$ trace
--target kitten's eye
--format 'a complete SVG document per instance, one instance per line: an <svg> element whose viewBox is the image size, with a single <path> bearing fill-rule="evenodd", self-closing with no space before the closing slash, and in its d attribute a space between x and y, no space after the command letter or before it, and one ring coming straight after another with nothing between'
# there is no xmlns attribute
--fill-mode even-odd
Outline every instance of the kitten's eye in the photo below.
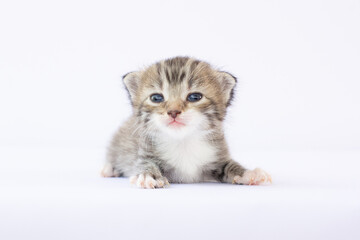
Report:
<svg viewBox="0 0 360 240"><path fill-rule="evenodd" d="M187 96L187 101L191 102L195 102L199 101L202 97L202 94L200 93L192 93Z"/></svg>
<svg viewBox="0 0 360 240"><path fill-rule="evenodd" d="M153 94L150 96L150 100L155 103L159 103L164 101L164 98L162 94Z"/></svg>

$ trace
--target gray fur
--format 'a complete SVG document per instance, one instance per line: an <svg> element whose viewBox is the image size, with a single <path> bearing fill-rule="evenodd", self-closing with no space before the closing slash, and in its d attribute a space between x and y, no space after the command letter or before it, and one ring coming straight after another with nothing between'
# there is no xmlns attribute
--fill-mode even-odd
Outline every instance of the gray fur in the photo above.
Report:
<svg viewBox="0 0 360 240"><path fill-rule="evenodd" d="M242 177L247 170L231 158L223 131L223 121L226 115L227 108L232 100L236 79L230 73L218 71L205 62L185 57L177 57L159 62L141 71L130 73L124 76L123 80L130 97L133 108L133 114L119 129L115 134L108 149L107 158L107 166L112 168L103 174L108 177L114 177L123 176L127 177L145 174L156 180L162 179L171 182L196 182L210 180L229 183L234 183L235 176ZM179 111L185 117L187 111L195 113L187 119L201 119L200 123L196 129L178 139L176 130L181 135L183 130L174 129L174 134L167 135L162 128L157 125L156 115L161 115L161 119L166 119L167 111ZM194 136L198 139L200 155L195 157L194 164L199 164L200 172L196 167L192 168L191 162L184 165L171 159L172 153L167 144L174 142L174 146L185 144L184 151L186 151L186 141L193 141ZM191 92L195 90L203 94L203 98L197 103L187 102L183 95L185 91ZM161 103L155 104L149 101L149 93L164 93L165 101ZM188 168L196 173L188 175L183 171ZM207 159L200 159L206 155Z"/></svg>

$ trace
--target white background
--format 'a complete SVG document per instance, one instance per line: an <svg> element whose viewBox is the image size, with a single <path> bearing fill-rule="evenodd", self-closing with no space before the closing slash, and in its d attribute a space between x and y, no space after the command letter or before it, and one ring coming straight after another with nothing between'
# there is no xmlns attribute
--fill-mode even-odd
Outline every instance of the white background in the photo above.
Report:
<svg viewBox="0 0 360 240"><path fill-rule="evenodd" d="M0 209L6 213L0 220L7 227L0 231L7 239L28 238L33 239L48 238L57 232L63 232L58 238L112 236L121 238L141 227L161 225L168 228L166 236L179 237L171 227L172 218L180 229L184 220L193 227L188 236L213 238L244 236L258 238L268 236L275 238L330 237L346 236L355 239L360 233L352 224L360 222L359 174L360 138L360 1L0 1L0 168L4 196L0 202ZM121 82L122 75L160 60L178 55L199 58L238 77L236 98L226 122L227 135L233 156L248 167L261 166L271 172L275 181L272 186L249 189L242 186L206 185L175 185L160 194L136 192L124 179L98 179L97 171L104 159L105 148L114 131L130 114L129 103ZM167 215L163 212L158 216L169 220L157 219L158 210L165 201L168 210L173 209L169 201L175 201L177 210ZM201 205L198 221L205 224L195 225L189 223L185 213L193 213ZM100 212L99 208L91 215L86 214L96 206L108 204L119 211ZM246 224L248 218L252 226L257 224L264 232L250 228L237 233L237 226ZM98 216L111 222L106 225L82 222ZM205 199L214 199L213 190L225 194L208 203L209 209L200 204ZM140 217L127 222L121 219L121 212L127 217L135 215ZM50 218L29 218L51 211ZM280 225L288 228L282 235L276 230ZM44 188L55 196L44 199ZM188 197L196 192L200 192L192 203ZM236 205L233 196L246 199ZM131 208L120 207L129 202L136 202ZM242 214L231 216L234 207ZM199 235L193 235L199 228L205 230ZM89 189L81 196L80 189ZM208 227L219 232L205 231ZM62 229L67 223L73 227ZM269 220L269 226L264 220L265 215ZM296 232L297 227L302 227L303 231ZM222 216L222 206L227 206ZM148 224L147 219L157 220ZM148 197L149 202L141 202ZM147 206L153 211L147 212Z"/></svg>

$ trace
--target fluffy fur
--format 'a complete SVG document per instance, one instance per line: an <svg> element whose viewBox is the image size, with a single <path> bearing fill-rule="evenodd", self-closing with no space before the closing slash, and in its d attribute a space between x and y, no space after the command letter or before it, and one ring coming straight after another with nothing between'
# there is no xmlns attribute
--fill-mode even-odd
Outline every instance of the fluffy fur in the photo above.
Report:
<svg viewBox="0 0 360 240"><path fill-rule="evenodd" d="M104 177L117 177L121 176L130 177L131 182L142 188L152 188L163 187L171 182L178 183L189 183L213 180L226 183L247 184L258 184L272 181L271 177L261 169L247 170L231 158L223 131L223 121L233 96L236 78L229 73L216 70L207 63L195 59L184 57L177 57L155 63L144 70L127 74L123 78L133 109L133 114L120 128L114 136L108 150L107 160L102 173ZM197 101L189 101L188 96L192 93L202 93L201 99ZM155 102L150 99L153 94L161 94L163 101Z"/></svg>

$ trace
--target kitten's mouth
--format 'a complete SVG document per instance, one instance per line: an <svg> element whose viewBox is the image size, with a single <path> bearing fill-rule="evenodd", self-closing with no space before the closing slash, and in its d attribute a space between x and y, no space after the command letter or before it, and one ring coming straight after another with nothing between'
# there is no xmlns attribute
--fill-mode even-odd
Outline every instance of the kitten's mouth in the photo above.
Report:
<svg viewBox="0 0 360 240"><path fill-rule="evenodd" d="M168 126L177 127L185 126L185 124L175 120L175 119L169 123L168 122Z"/></svg>

